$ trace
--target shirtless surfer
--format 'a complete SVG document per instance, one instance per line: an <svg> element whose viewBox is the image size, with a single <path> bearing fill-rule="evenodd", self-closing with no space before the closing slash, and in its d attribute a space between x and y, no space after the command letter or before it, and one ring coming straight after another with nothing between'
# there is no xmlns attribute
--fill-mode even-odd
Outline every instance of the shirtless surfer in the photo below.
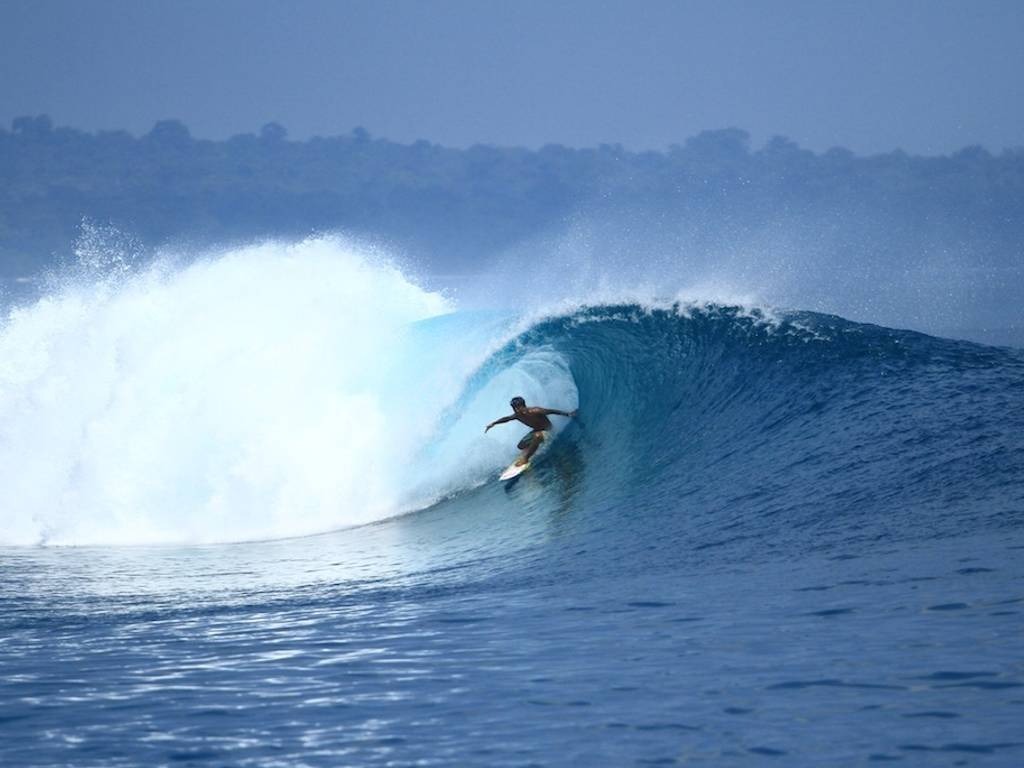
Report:
<svg viewBox="0 0 1024 768"><path fill-rule="evenodd" d="M524 398L520 396L512 397L510 404L514 411L512 415L502 417L493 421L485 427L485 433L493 426L511 421L517 420L531 428L530 432L519 442L517 447L523 452L519 459L515 462L515 466L521 466L529 461L532 456L539 448L553 427L548 415L557 415L571 418L576 415L576 411L569 412L553 409L538 407L527 407Z"/></svg>

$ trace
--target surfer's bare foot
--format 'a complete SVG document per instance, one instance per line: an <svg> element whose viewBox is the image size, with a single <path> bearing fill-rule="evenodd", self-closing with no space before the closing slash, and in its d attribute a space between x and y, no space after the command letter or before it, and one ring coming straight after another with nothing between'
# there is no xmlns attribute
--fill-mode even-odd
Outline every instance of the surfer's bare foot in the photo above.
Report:
<svg viewBox="0 0 1024 768"><path fill-rule="evenodd" d="M519 457L515 462L515 466L521 466L527 463L527 459L524 457Z"/></svg>

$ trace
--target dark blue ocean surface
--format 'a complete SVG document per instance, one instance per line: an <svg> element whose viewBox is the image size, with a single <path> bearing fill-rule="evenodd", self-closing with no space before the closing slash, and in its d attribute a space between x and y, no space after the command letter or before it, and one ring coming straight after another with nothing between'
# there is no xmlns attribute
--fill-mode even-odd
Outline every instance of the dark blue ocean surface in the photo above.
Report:
<svg viewBox="0 0 1024 768"><path fill-rule="evenodd" d="M480 364L423 451L447 455L447 427L504 373L535 360L560 359L577 393L579 414L519 481L454 484L435 504L403 516L316 536L249 543L166 546L8 546L0 551L0 764L16 766L671 765L1022 765L1024 751L1024 353L798 312L772 318L741 308L621 305L581 309L533 323ZM428 330L450 328L442 316Z"/></svg>

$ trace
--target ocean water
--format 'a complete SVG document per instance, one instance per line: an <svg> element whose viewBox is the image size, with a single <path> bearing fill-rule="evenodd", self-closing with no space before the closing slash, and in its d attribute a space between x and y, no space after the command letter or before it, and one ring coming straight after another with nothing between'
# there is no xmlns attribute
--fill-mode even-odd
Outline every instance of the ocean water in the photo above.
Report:
<svg viewBox="0 0 1024 768"><path fill-rule="evenodd" d="M37 300L8 309L0 334L0 764L14 766L332 766L913 765L1022 765L1024 747L1024 352L849 321L838 316L690 298L576 300L540 309L463 308L380 258L324 239L228 250L187 265L69 275ZM510 424L483 431L517 393L532 403L579 411L517 482L496 482L525 429Z"/></svg>

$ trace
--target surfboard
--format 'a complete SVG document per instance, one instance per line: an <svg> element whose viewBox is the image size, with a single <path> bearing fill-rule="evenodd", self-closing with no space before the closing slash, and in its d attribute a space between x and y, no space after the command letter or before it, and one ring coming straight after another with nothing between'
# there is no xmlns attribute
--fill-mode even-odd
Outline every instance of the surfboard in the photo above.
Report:
<svg viewBox="0 0 1024 768"><path fill-rule="evenodd" d="M530 467L530 462L527 462L521 465L514 463L510 465L503 471L499 477L499 480L504 481L510 480L517 477Z"/></svg>

